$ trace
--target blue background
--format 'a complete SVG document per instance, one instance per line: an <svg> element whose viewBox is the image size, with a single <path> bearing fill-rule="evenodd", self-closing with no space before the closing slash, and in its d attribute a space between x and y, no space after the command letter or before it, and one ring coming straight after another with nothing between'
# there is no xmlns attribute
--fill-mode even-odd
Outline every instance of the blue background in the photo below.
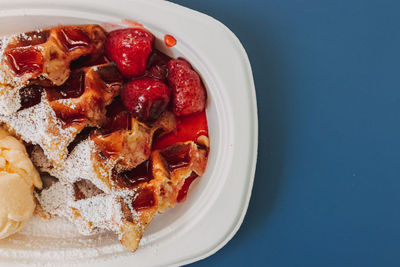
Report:
<svg viewBox="0 0 400 267"><path fill-rule="evenodd" d="M245 221L236 236L222 249L214 255L192 266L400 266L400 21L400 1L312 0L277 0L255 1L212 0L192 1L176 0L175 2L210 15L224 23L238 36L248 53L253 69L257 92L260 130L258 163L252 198Z"/></svg>

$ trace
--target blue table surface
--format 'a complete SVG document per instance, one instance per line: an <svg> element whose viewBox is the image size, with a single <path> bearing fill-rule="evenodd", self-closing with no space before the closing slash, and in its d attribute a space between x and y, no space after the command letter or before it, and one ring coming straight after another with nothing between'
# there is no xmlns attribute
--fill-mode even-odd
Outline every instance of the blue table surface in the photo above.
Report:
<svg viewBox="0 0 400 267"><path fill-rule="evenodd" d="M227 25L239 38L247 51L252 64L258 102L259 120L259 154L253 194L245 220L235 237L223 248L214 255L193 265L200 266L400 266L400 51L400 1L336 0L270 0L260 1L211 0L193 1L174 0L174 2L210 15Z"/></svg>

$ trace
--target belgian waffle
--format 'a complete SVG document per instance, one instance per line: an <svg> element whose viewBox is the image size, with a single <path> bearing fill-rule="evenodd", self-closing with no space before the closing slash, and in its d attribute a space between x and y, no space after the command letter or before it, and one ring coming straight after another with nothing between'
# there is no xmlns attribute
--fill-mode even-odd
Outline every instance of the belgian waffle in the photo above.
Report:
<svg viewBox="0 0 400 267"><path fill-rule="evenodd" d="M144 122L137 119L124 107L119 94L127 80L120 73L116 65L107 58L104 51L107 34L99 25L83 25L79 26L63 26L0 38L0 120L10 131L28 144L32 161L41 173L46 186L35 194L43 210L51 215L64 216L74 223L82 234L91 234L99 231L110 230L118 234L122 244L132 251L136 250L145 229L157 213L163 212L185 198L188 187L193 180L204 173L207 162L209 146L208 136L203 131L199 139L188 138L154 149L153 144L155 138L179 131L176 117L169 107L156 120ZM144 76L167 83L167 64L170 58L155 49L150 56Z"/></svg>
<svg viewBox="0 0 400 267"><path fill-rule="evenodd" d="M124 127L111 132L108 131L94 130L82 134L78 144L72 150L63 165L53 165L47 158L40 147L36 146L32 152L32 159L35 165L43 172L45 172L66 182L73 183L83 178L90 181L103 191L109 192L120 186L113 180L113 176L117 173L132 169L139 165L148 159L150 155L153 136L155 132L171 132L175 127L175 119L171 112L166 112L154 123L152 127L138 121L122 112L119 116L114 117L113 122L123 119L128 121L117 126Z"/></svg>
<svg viewBox="0 0 400 267"><path fill-rule="evenodd" d="M83 25L79 26L62 26L49 29L34 31L6 37L0 38L0 84L8 90L1 90L1 103L0 114L4 115L8 115L16 111L20 108L20 102L19 91L31 82L44 83L50 82L53 85L62 85L69 77L71 72L70 67L71 62L83 56L87 56L90 61L94 61L104 53L104 44L106 37L105 31L99 25Z"/></svg>
<svg viewBox="0 0 400 267"><path fill-rule="evenodd" d="M105 33L100 26L93 25L58 27L51 29L37 31L3 38L1 42L0 82L1 92L9 92L0 96L0 101L6 109L0 105L0 119L10 131L21 137L25 142L40 145L51 162L57 165L61 165L68 154L67 147L74 139L77 134L87 126L100 126L103 122L105 114L105 108L119 92L122 82L122 77L113 63L102 62L102 56L104 52ZM100 61L100 65L85 67L71 71L70 67L74 60L83 59L89 64L95 64ZM27 64L23 59L28 56L32 57L33 53L35 61L30 60Z"/></svg>
<svg viewBox="0 0 400 267"><path fill-rule="evenodd" d="M123 245L132 251L136 250L145 229L157 213L161 213L174 206L186 181L191 181L204 173L207 161L207 149L199 146L193 142L177 143L162 150L156 150L152 152L150 159L132 171L118 174L113 179L120 189L115 189L110 193L106 193L98 189L84 178L73 183L65 183L61 180L53 184L38 194L38 199L43 208L54 215L64 216L77 225L80 232L84 234L91 234L103 230L111 230L117 233Z"/></svg>

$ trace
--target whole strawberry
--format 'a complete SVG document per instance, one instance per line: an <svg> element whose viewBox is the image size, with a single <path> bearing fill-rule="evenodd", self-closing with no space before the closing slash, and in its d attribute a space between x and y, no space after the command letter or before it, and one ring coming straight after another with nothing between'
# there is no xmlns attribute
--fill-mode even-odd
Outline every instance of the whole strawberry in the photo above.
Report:
<svg viewBox="0 0 400 267"><path fill-rule="evenodd" d="M127 77L135 77L143 75L146 69L147 60L152 50L155 38L151 33L141 28L128 28L126 29L122 29L111 32L108 37L106 43L106 53L108 57L114 61L122 74Z"/></svg>
<svg viewBox="0 0 400 267"><path fill-rule="evenodd" d="M122 90L122 100L124 105L138 120L145 121L153 121L157 119L160 115L166 108L170 100L171 95L171 91L169 87L162 82L156 79L148 78L142 78L128 82Z"/></svg>
<svg viewBox="0 0 400 267"><path fill-rule="evenodd" d="M203 111L205 107L206 97L206 93L199 76L192 68L190 64L185 60L179 59L169 61L168 66L168 82L172 90L172 104L173 112L178 116L183 116L192 114L197 113Z"/></svg>

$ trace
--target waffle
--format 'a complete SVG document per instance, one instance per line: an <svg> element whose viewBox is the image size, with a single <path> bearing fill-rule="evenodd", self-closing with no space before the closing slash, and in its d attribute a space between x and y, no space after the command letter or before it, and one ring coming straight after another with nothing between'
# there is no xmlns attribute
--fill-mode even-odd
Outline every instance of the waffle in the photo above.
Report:
<svg viewBox="0 0 400 267"><path fill-rule="evenodd" d="M99 25L82 25L78 26L63 26L0 38L0 121L10 132L19 137L28 144L31 160L40 171L45 187L35 193L43 213L65 217L75 224L81 233L86 235L109 230L118 234L122 244L132 251L136 250L145 229L157 213L161 213L174 206L176 202L184 200L190 183L205 172L209 147L208 135L203 130L200 137L178 140L155 149L154 140L168 134L173 135L180 131L179 121L169 107L155 120L143 122L135 118L124 106L119 94L127 80L120 73L116 65L105 57L104 50L107 34ZM149 59L144 76L167 83L167 62L172 59L155 49ZM190 127L197 130L194 122Z"/></svg>
<svg viewBox="0 0 400 267"><path fill-rule="evenodd" d="M14 36L3 38L0 43L0 119L10 131L21 137L25 142L40 145L49 159L56 165L61 165L68 154L67 147L74 140L75 136L87 126L101 126L105 116L105 108L119 92L122 82L122 77L113 63L103 62L102 57L104 51L105 33L99 25L86 25L84 26L68 26L26 33ZM70 70L74 62L84 59L87 65L98 64L91 66ZM23 57L31 57L34 53L35 63L31 59L26 62Z"/></svg>
<svg viewBox="0 0 400 267"><path fill-rule="evenodd" d="M0 114L5 115L11 114L19 109L20 105L19 90L32 82L47 82L57 86L62 85L69 77L71 72L70 67L71 62L86 55L90 61L94 61L103 54L106 34L100 26L96 25L82 25L80 26L62 26L49 29L34 31L6 37L0 38L0 84L10 90L2 90Z"/></svg>
<svg viewBox="0 0 400 267"><path fill-rule="evenodd" d="M77 225L79 230L83 234L92 234L104 230L111 230L118 234L122 244L132 252L136 250L145 229L157 213L161 213L174 206L176 202L180 199L179 195L185 187L185 181L191 181L204 173L207 161L207 149L190 141L173 145L162 150L156 150L152 152L150 159L132 171L119 174L114 178L121 188L114 190L110 193L106 193L98 189L86 179L82 179L73 183L66 183L58 181L42 191L38 196L39 202L45 210L54 215L64 216ZM122 179L122 176L127 176L131 179Z"/></svg>
<svg viewBox="0 0 400 267"><path fill-rule="evenodd" d="M172 131L175 127L175 119L172 113L168 112L164 112L152 127L142 123L122 112L114 117L112 123L118 122L122 119L131 121L126 125L122 124L123 128L110 132L103 129L84 133L77 139L78 143L72 150L63 165L54 165L49 161L41 148L37 146L33 149L31 157L35 165L43 172L45 172L66 182L73 183L83 178L90 181L103 191L110 192L115 188L120 188L113 180L113 175L124 171L133 169L148 159L150 155L153 136L156 132L162 132L167 133Z"/></svg>

